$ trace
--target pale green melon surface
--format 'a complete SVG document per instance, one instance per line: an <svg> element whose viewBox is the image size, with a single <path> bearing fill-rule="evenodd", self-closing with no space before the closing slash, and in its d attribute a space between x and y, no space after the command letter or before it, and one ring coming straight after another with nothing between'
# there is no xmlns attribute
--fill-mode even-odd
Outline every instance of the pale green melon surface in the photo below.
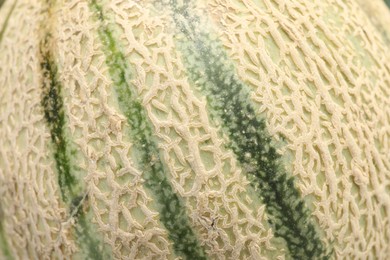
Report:
<svg viewBox="0 0 390 260"><path fill-rule="evenodd" d="M375 20L369 15L376 7L354 0L307 1L235 0L55 1L0 0L0 65L0 91L0 258L19 259L111 259L323 259L386 259L390 254L390 80L388 29L384 26L390 15L383 11Z"/></svg>

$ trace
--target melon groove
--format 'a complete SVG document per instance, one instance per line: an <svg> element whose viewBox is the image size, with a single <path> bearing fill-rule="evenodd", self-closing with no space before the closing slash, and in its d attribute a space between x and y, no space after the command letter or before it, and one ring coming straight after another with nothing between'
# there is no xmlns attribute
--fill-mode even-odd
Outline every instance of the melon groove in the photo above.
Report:
<svg viewBox="0 0 390 260"><path fill-rule="evenodd" d="M262 259L385 259L390 253L390 78L389 13L381 0L374 0L368 4L361 0L117 0L65 1L34 0L0 0L0 65L0 91L0 258L25 259L117 258L144 259Z"/></svg>
<svg viewBox="0 0 390 260"><path fill-rule="evenodd" d="M101 25L98 32L106 55L106 61L118 98L119 104L122 108L130 127L130 136L135 150L139 157L138 162L143 173L144 185L153 193L154 199L158 202L159 206L160 220L168 231L168 235L173 243L173 247L178 255L188 259L206 259L204 251L200 245L194 232L190 226L184 204L180 199L173 189L168 178L166 168L161 161L161 157L156 144L153 138L153 128L151 127L144 109L136 95L130 82L130 78L128 66L123 54L119 50L117 40L113 38L113 34L105 23L104 13L101 7L95 0L91 2L91 7L100 21Z"/></svg>
<svg viewBox="0 0 390 260"><path fill-rule="evenodd" d="M189 76L193 83L198 86L208 99L210 113L214 119L221 121L222 128L230 138L227 145L236 155L245 173L258 194L266 205L270 223L274 230L276 236L282 237L287 243L291 257L297 259L325 258L325 254L330 254L332 250L327 251L322 243L310 218L310 214L294 185L292 177L287 175L281 163L280 156L271 142L272 139L266 129L265 121L257 116L251 103L247 87L240 81L216 37L212 37L211 33L207 31L207 23L196 12L189 2L185 1L180 4L174 0L171 3L173 19L176 24L178 34L183 33L185 37L178 37L179 47L182 51ZM203 28L202 32L196 28Z"/></svg>

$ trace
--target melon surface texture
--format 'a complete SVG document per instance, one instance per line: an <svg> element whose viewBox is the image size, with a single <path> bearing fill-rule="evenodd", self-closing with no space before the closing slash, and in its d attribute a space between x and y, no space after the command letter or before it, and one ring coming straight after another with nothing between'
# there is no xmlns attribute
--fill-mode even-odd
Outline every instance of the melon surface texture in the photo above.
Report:
<svg viewBox="0 0 390 260"><path fill-rule="evenodd" d="M347 259L390 259L390 28L390 13L383 1L339 0L74 0L70 1L0 0L0 259Z"/></svg>

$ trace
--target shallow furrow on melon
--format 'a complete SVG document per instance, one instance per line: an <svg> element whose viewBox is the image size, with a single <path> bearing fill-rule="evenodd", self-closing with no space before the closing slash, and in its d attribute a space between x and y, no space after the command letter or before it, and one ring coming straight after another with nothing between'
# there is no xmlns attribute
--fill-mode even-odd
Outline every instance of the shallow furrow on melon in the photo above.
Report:
<svg viewBox="0 0 390 260"><path fill-rule="evenodd" d="M0 0L0 259L11 259L289 259L385 259L390 253L390 60L389 31L386 27L390 14L381 0L366 3L360 0L182 0Z"/></svg>
<svg viewBox="0 0 390 260"><path fill-rule="evenodd" d="M142 157L147 149L154 149L153 147L143 147L137 134L143 126L146 131L145 122L129 124L126 117L122 114L119 99L120 95L115 93L118 87L126 87L126 81L117 86L122 73L130 73L123 70L125 65L123 59L117 67L111 63L114 57L106 55L107 47L102 44L99 33L103 33L102 37L109 37L109 31L99 19L99 15L85 2L70 2L65 4L59 16L59 28L72 28L72 30L62 30L56 32L56 36L59 41L58 52L59 65L62 79L68 82L68 87L64 94L69 115L69 128L81 153L83 169L87 172L86 180L90 204L93 209L95 218L101 231L106 233L105 240L110 245L116 257L126 256L130 258L174 258L172 242L168 240L168 233L159 219L159 212L164 205L159 204L155 194L163 189L168 192L168 196L172 196L172 190L166 189L166 186L156 187L151 190L146 187L143 175L150 178L152 173L165 174L156 168L150 169ZM135 95L123 96L132 89L122 89L122 102L126 104L130 100L123 100L123 98L131 98ZM149 162L161 167L158 156L154 150L155 158L150 158ZM112 49L117 58L122 59L114 42ZM127 112L143 113L135 99L137 107ZM64 40L70 37L75 37L77 31L78 42L71 42ZM150 185L155 180L148 180ZM79 43L85 44L81 49ZM117 78L113 75L118 72ZM124 111L129 108L125 106Z"/></svg>
<svg viewBox="0 0 390 260"><path fill-rule="evenodd" d="M190 79L208 98L208 110L213 119L219 122L222 129L229 138L226 145L234 152L243 169L243 173L247 175L258 195L266 205L267 211L270 217L269 221L274 229L275 235L283 238L287 243L292 258L319 258L325 256L326 251L317 233L316 228L310 219L310 214L294 185L293 180L284 169L280 156L272 143L272 139L267 130L264 120L257 116L249 95L249 89L237 76L232 63L228 60L227 56L217 38L212 34L212 30L207 26L208 22L204 14L196 14L197 10L193 4L171 1L172 15L177 27L177 46L181 49L184 62Z"/></svg>
<svg viewBox="0 0 390 260"><path fill-rule="evenodd" d="M46 16L40 15L44 6L38 1L18 1L8 22L4 37L0 44L0 64L8 64L0 67L0 181L2 185L0 189L0 198L3 211L3 227L4 235L9 245L11 257L21 259L36 258L46 259L53 255L66 256L71 254L75 247L71 240L67 240L67 235L61 223L64 220L66 209L60 201L60 196L52 158L51 151L47 149L50 142L50 133L46 125L41 105L42 83L39 55L40 40L39 35L30 33L40 31L40 27ZM27 48L19 49L16 44L24 44Z"/></svg>
<svg viewBox="0 0 390 260"><path fill-rule="evenodd" d="M108 255L103 250L97 235L93 233L93 227L86 221L90 221L90 217L86 211L88 207L88 193L84 191L84 186L81 179L76 179L72 156L77 156L77 152L70 152L71 137L66 132L67 121L63 105L62 89L63 87L61 83L58 79L58 70L52 56L52 48L50 44L51 39L50 30L45 30L46 34L42 40L41 45L41 68L43 75L43 93L41 102L44 112L46 121L50 131L52 148L58 179L58 183L61 193L61 197L64 203L68 205L68 217L67 222L74 222L71 233L77 238L77 243L79 251L76 255L82 256L91 259L107 259ZM45 22L50 25L50 18Z"/></svg>
<svg viewBox="0 0 390 260"><path fill-rule="evenodd" d="M69 212L71 213L71 217L75 223L73 232L75 236L77 241L78 251L71 258L94 259L112 259L111 249L105 244L99 231L96 225L90 223L93 219L93 214L89 211L86 210L88 201L87 193L74 198L73 198L71 206Z"/></svg>
<svg viewBox="0 0 390 260"><path fill-rule="evenodd" d="M72 159L78 155L71 145L72 141L72 137L66 130L67 121L64 109L62 93L64 88L58 78L58 69L53 56L52 36L53 18L52 19L53 5L47 5L49 17L44 22L42 30L44 35L40 45L41 65L41 71L43 75L42 86L43 90L41 104L43 108L46 122L50 131L52 149L55 162L56 173L61 194L61 198L68 207L67 222L72 222L70 231L77 240L78 250L77 256L93 259L107 259L108 255L104 250L98 235L93 231L94 227L87 222L90 221L90 214L88 214L88 193L84 187L83 180L77 175L80 175L77 165L77 160Z"/></svg>
<svg viewBox="0 0 390 260"><path fill-rule="evenodd" d="M48 31L40 46L42 59L41 62L41 70L43 75L42 88L43 91L41 104L43 108L45 117L50 133L53 149L53 154L58 177L58 182L61 193L61 197L66 204L77 196L77 192L74 190L77 185L75 176L72 174L70 158L69 144L69 140L66 140L65 125L66 124L63 106L63 99L61 95L62 84L58 81L57 68L53 61L53 60L49 44L50 38Z"/></svg>
<svg viewBox="0 0 390 260"><path fill-rule="evenodd" d="M284 150L292 160L293 172L298 178L298 185L329 241L337 240L336 254L352 257L367 257L390 250L380 238L379 230L383 230L389 238L389 218L377 223L379 215L388 216L389 212L388 179L390 167L388 157L390 128L386 125L389 117L389 69L385 62L389 53L381 42L380 36L367 20L359 21L354 16L365 17L354 2L348 1L347 6L330 4L325 2L297 3L286 8L282 5L273 4L266 7L257 1L242 1L245 6L233 1L215 0L210 2L211 15L221 29L220 36L227 51L234 61L240 77L253 89L253 98L261 113L265 114L270 131L275 135L280 134L285 136L288 144ZM372 251L360 250L371 246Z"/></svg>
<svg viewBox="0 0 390 260"><path fill-rule="evenodd" d="M210 256L222 258L229 254L232 258L250 256L259 258L263 256L276 257L278 253L273 247L284 250L283 242L276 242L272 237L272 231L266 222L263 207L258 196L253 195L253 191L245 177L241 174L233 155L222 146L224 140L208 119L204 98L193 92L185 75L185 67L180 60L174 42L174 32L168 16L151 12L152 6L142 3L130 2L121 7L119 2L109 3L105 2L106 14L110 19L110 27L114 29L116 35L121 35L120 39L127 57L131 64L130 68L134 75L132 87L137 89L154 127L161 147L171 171L171 180L178 193L186 199L188 212ZM129 10L129 16L120 12L120 7ZM149 33L140 35L139 31L145 29ZM226 194L226 189L233 189ZM130 29L122 31L126 27Z"/></svg>
<svg viewBox="0 0 390 260"><path fill-rule="evenodd" d="M145 187L149 189L158 205L160 220L168 231L168 236L171 240L176 254L185 258L201 259L205 259L205 254L198 240L189 223L184 203L179 197L173 189L168 176L167 167L163 165L153 132L153 128L150 123L144 108L140 100L137 96L136 90L130 81L132 76L128 67L128 63L120 49L120 45L114 37L112 32L106 24L105 18L101 6L95 1L91 1L91 7L101 23L98 30L106 57L106 61L113 84L113 88L118 98L119 105L127 119L129 127L129 132L138 166L143 173L142 176Z"/></svg>
<svg viewBox="0 0 390 260"><path fill-rule="evenodd" d="M77 165L79 164L78 153L73 144L72 137L67 129L68 122L66 112L64 108L63 91L63 85L59 78L58 69L53 56L54 48L52 35L53 29L56 25L56 18L53 16L56 11L56 2L48 2L44 7L48 17L42 22L40 34L41 38L40 47L40 62L42 77L42 92L41 103L48 128L50 129L51 143L49 147L54 158L57 178L62 200L68 207L65 223L68 223L68 230L69 234L76 238L76 243L78 248L73 257L80 257L94 259L106 259L110 257L102 243L102 240L95 230L96 226L90 224L91 216L88 205L88 191L85 190L85 186L82 179L83 172Z"/></svg>
<svg viewBox="0 0 390 260"><path fill-rule="evenodd" d="M102 236L97 233L96 226L91 223L92 217L89 205L88 196L88 190L85 189L83 178L86 172L79 167L81 160L79 160L80 154L75 146L73 137L69 132L67 125L69 125L68 116L64 106L63 89L63 84L59 78L59 72L55 60L55 53L56 47L53 36L54 30L58 24L56 14L61 5L56 2L47 2L45 10L48 16L43 22L40 34L41 36L40 50L42 81L42 97L41 104L43 108L46 122L50 130L51 141L51 149L54 158L58 183L61 193L61 199L68 207L68 211L66 217L66 221L69 226L69 234L76 239L77 250L72 257L77 257L93 259L106 259L111 258L111 254L103 242Z"/></svg>

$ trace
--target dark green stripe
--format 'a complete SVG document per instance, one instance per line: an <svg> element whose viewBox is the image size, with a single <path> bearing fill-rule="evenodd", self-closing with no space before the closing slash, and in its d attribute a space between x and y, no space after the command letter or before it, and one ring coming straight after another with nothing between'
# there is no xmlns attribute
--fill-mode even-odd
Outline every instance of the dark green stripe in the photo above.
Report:
<svg viewBox="0 0 390 260"><path fill-rule="evenodd" d="M87 221L86 211L84 213L85 201L84 196L77 195L81 189L81 185L76 181L76 177L72 174L72 170L69 155L70 146L65 136L65 115L63 101L61 94L62 86L58 79L58 71L50 51L48 44L50 35L47 35L41 45L41 57L42 55L41 69L43 73L43 95L41 103L43 107L45 118L50 129L50 133L53 146L55 163L58 175L58 181L61 192L62 198L65 203L70 203L70 217L74 218L77 224L75 228L78 244L87 254L87 259L106 259L110 258L102 244L97 237L93 237L93 233Z"/></svg>
<svg viewBox="0 0 390 260"><path fill-rule="evenodd" d="M384 0L388 7L390 8L390 0Z"/></svg>
<svg viewBox="0 0 390 260"><path fill-rule="evenodd" d="M65 116L61 92L62 86L58 80L57 74L58 72L50 53L48 50L48 43L47 39L51 36L47 36L42 45L41 50L43 51L42 56L41 68L43 73L43 97L41 103L44 110L44 115L50 129L51 140L54 147L54 156L56 163L56 167L58 174L58 181L62 197L65 203L67 202L77 195L74 190L74 186L76 183L76 179L71 173L70 161L68 155L68 143L65 137Z"/></svg>
<svg viewBox="0 0 390 260"><path fill-rule="evenodd" d="M81 251L86 252L86 255L82 256L83 258L88 259L100 260L107 259L111 259L111 256L104 250L103 246L97 238L93 236L94 231L91 229L90 224L91 219L89 218L85 209L82 208L87 204L86 201L88 199L87 195L83 195L73 198L70 209L71 214L75 219L77 224L75 228L77 239L81 241L80 246L84 249Z"/></svg>
<svg viewBox="0 0 390 260"><path fill-rule="evenodd" d="M0 10L3 5L5 1L6 0L0 0Z"/></svg>
<svg viewBox="0 0 390 260"><path fill-rule="evenodd" d="M162 162L157 146L153 139L153 130L146 113L135 91L130 85L130 78L128 65L123 54L118 47L117 41L113 36L112 32L106 24L102 9L96 1L92 1L91 6L101 23L98 33L104 46L104 50L106 54L106 62L109 68L109 72L114 83L114 87L117 94L120 106L122 108L131 129L130 134L133 142L133 146L138 155L138 163L142 169L146 187L152 192L155 199L159 205L160 220L168 231L168 236L173 243L173 247L176 253L186 259L206 259L204 251L200 245L189 223L184 204L179 198L173 189L167 177L167 173Z"/></svg>
<svg viewBox="0 0 390 260"><path fill-rule="evenodd" d="M4 215L1 203L0 201L0 249L7 260L9 260L13 259L7 240L5 236L4 228L3 227L3 223Z"/></svg>
<svg viewBox="0 0 390 260"><path fill-rule="evenodd" d="M265 204L269 216L269 222L273 228L276 236L285 239L291 255L294 259L316 259L325 257L326 252L325 247L320 239L310 218L310 213L294 184L293 178L286 173L281 162L281 157L272 145L272 140L267 130L265 121L257 115L250 99L249 88L239 79L222 46L207 30L207 26L201 23L201 18L196 15L189 3L179 4L174 0L170 1L173 18L178 28L178 34L182 33L184 37L178 38L178 43L184 54L184 60L191 81L206 93L212 118L222 125L223 131L229 136L230 142L229 146L233 151L252 184Z"/></svg>
<svg viewBox="0 0 390 260"><path fill-rule="evenodd" d="M0 42L1 42L6 29L8 24L8 22L14 10L17 3L17 0L15 0L15 1L10 10L8 13L1 30L0 33ZM2 4L1 2L0 6L0 8Z"/></svg>

